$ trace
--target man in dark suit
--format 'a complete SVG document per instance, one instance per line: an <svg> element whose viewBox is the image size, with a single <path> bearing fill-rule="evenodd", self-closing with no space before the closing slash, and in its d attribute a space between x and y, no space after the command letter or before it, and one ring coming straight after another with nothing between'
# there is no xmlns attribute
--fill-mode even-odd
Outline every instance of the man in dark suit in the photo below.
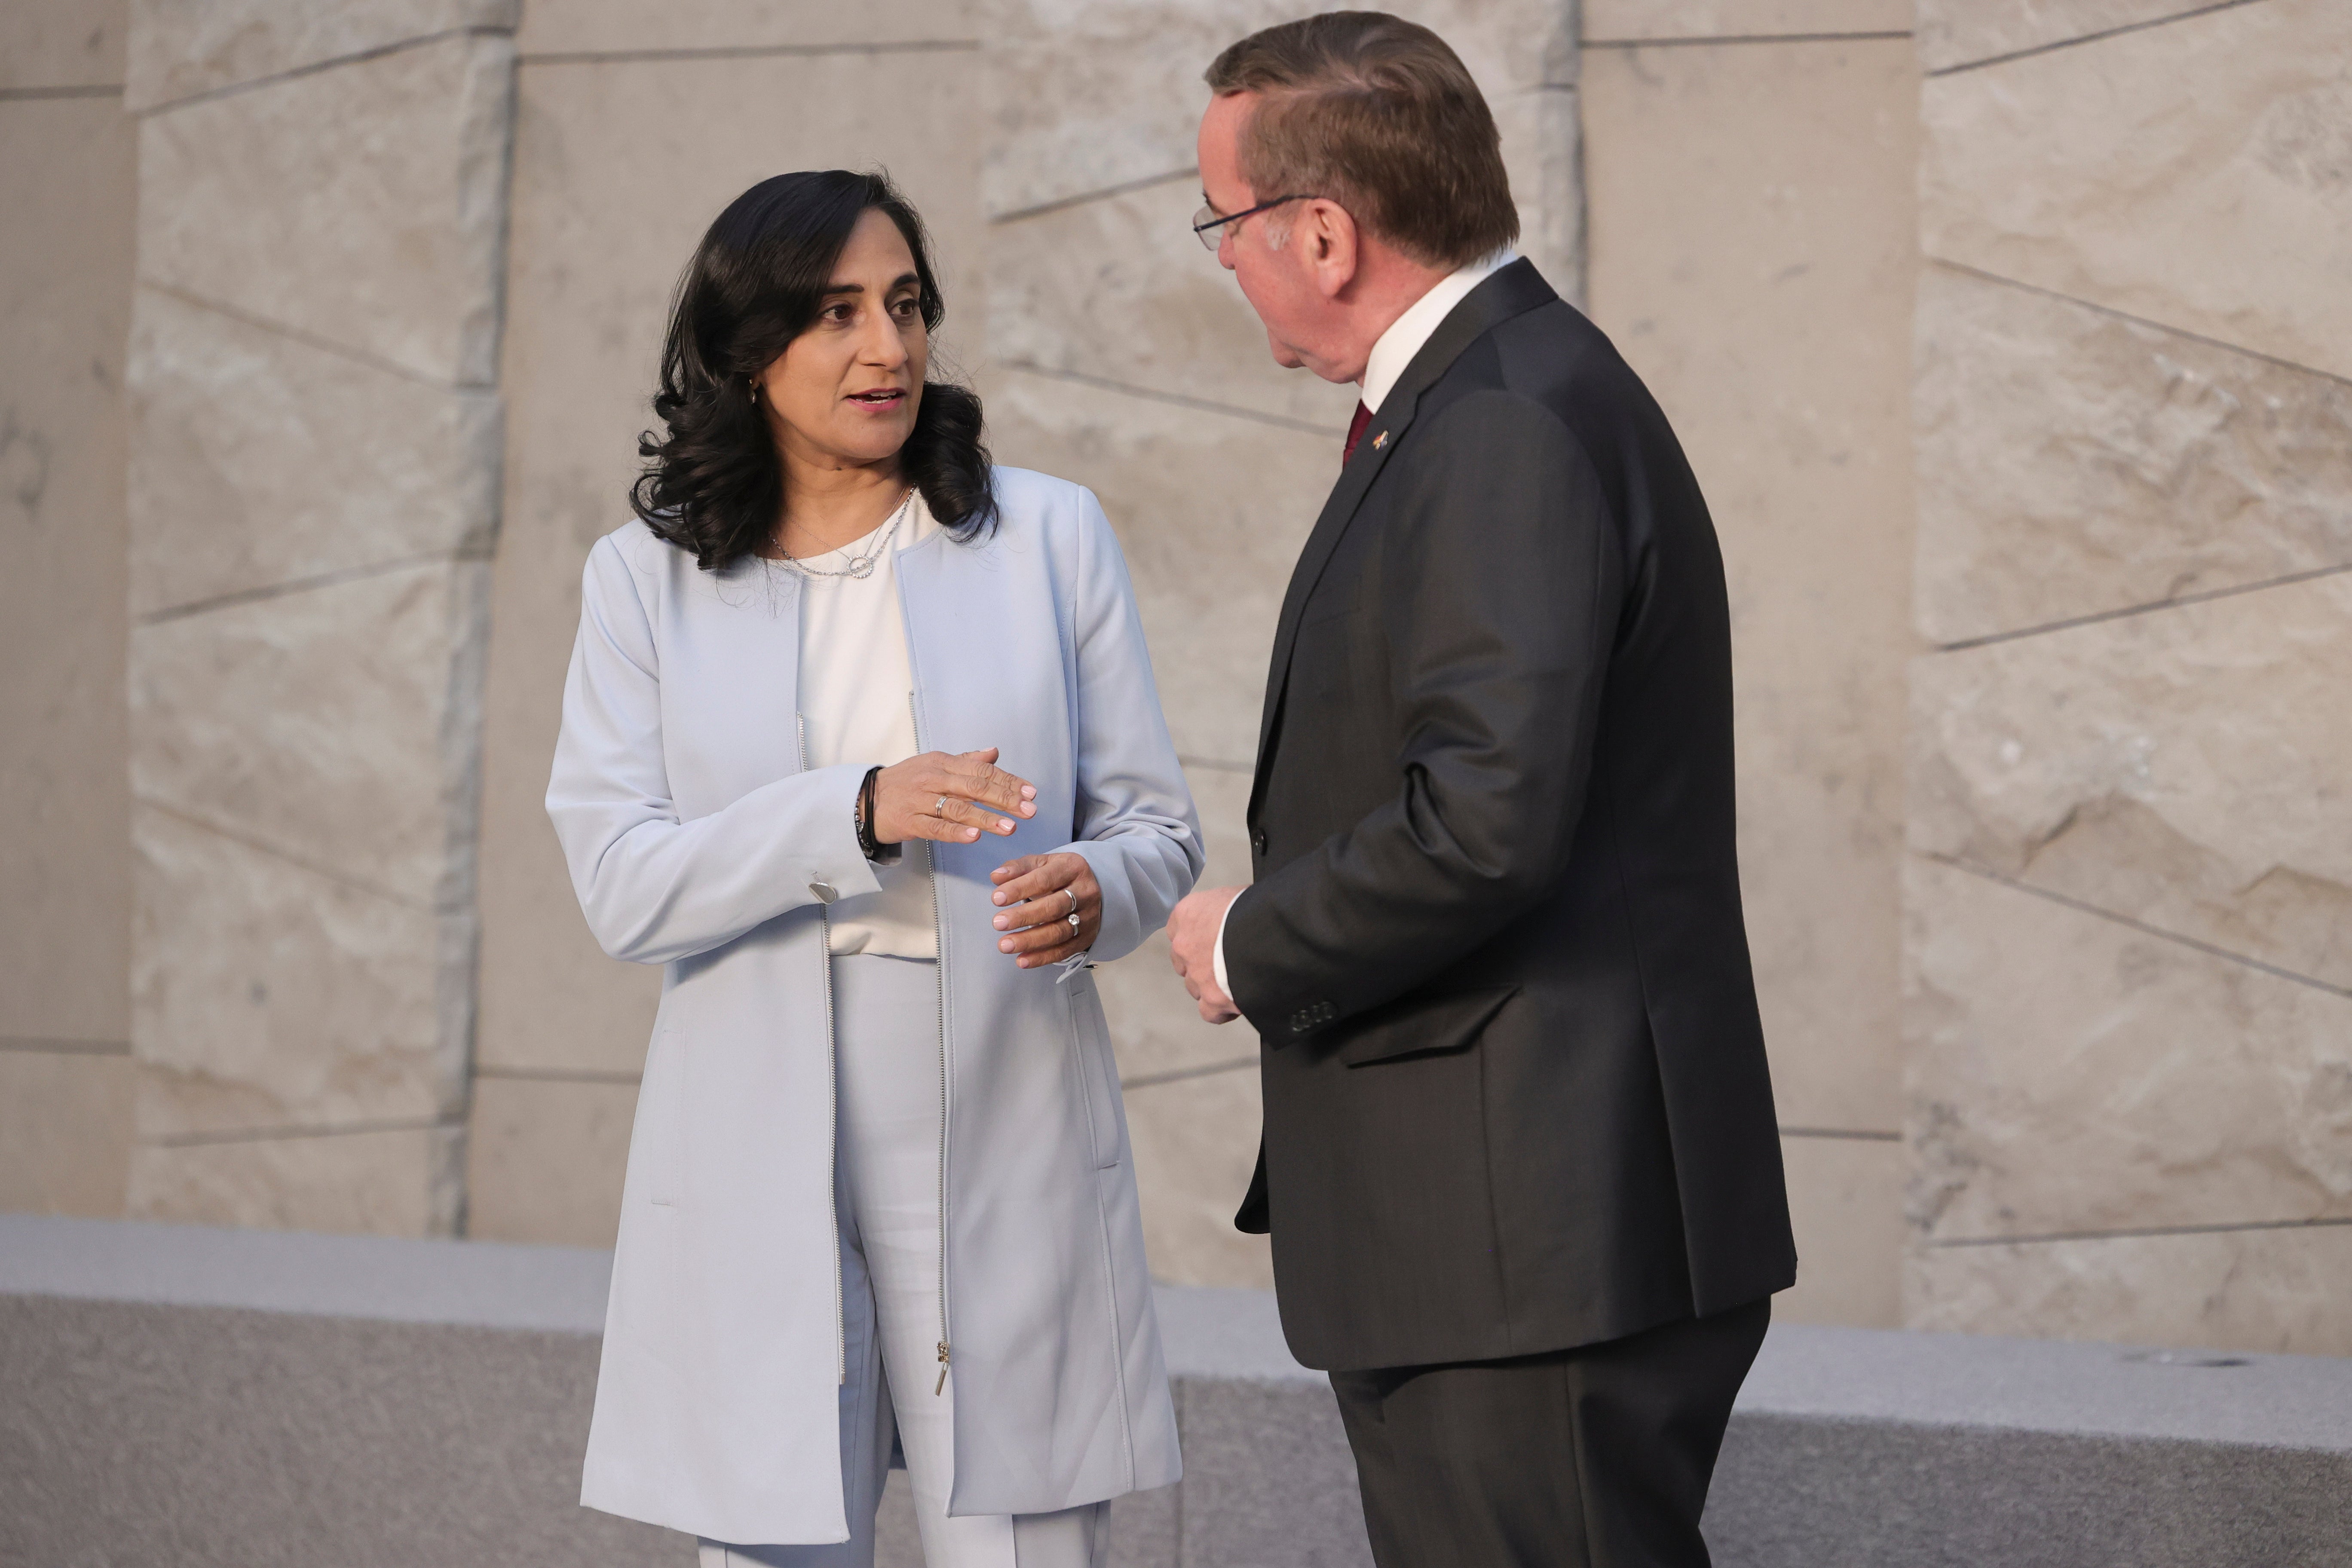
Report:
<svg viewBox="0 0 2352 1568"><path fill-rule="evenodd" d="M1698 1520L1732 1402L1796 1264L1735 863L1729 622L1719 550L1698 488L1663 413L1602 334L1508 249L1518 231L1491 114L1459 58L1428 30L1375 13L1334 13L1263 31L1219 57L1199 141L1206 237L1263 320L1276 360L1364 388L1341 472L1292 576L1278 622L1249 813L1255 884L1193 892L1171 921L1175 965L1211 1022L1245 1016L1261 1034L1265 1133L1239 1226L1270 1233L1284 1329L1302 1363L1328 1370L1357 1459L1373 1552L1381 1566L1706 1564Z"/></svg>

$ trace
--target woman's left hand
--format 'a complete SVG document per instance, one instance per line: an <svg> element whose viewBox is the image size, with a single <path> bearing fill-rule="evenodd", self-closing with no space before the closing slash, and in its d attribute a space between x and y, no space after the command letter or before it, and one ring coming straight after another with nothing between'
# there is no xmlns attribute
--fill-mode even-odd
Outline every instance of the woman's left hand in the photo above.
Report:
<svg viewBox="0 0 2352 1568"><path fill-rule="evenodd" d="M999 951L1014 955L1020 967L1026 969L1060 963L1091 947L1100 929L1102 892L1087 859L1074 852L1017 857L990 873L996 887L992 900L1001 907L993 923L1000 933Z"/></svg>

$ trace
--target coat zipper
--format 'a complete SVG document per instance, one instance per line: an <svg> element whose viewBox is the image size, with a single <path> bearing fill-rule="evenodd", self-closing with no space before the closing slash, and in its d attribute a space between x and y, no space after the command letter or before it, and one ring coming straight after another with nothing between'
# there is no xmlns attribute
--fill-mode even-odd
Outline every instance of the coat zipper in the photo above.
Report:
<svg viewBox="0 0 2352 1568"><path fill-rule="evenodd" d="M947 941L940 906L936 854L927 845L937 956L940 1101L938 1177L938 1301L940 1337L936 1349L940 1371L934 1392L935 1397L942 1395L951 1363L948 1312L948 1163L950 1072L947 1029ZM919 710L914 692L908 691L908 705L918 754L923 750Z"/></svg>
<svg viewBox="0 0 2352 1568"><path fill-rule="evenodd" d="M821 958L828 1080L828 1175L833 1241L832 1254L838 1385L846 1386L846 1355L838 1206L838 1161L837 1048L835 1033L834 1005L830 976L830 907L820 901L820 924L823 940ZM796 747L802 773L808 773L804 714L796 713Z"/></svg>

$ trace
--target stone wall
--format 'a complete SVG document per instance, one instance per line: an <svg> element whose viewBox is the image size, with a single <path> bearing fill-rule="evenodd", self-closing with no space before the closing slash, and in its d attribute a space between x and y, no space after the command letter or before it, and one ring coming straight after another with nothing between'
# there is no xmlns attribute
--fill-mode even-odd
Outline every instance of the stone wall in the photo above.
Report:
<svg viewBox="0 0 2352 1568"><path fill-rule="evenodd" d="M949 365L976 366L981 352L977 26L955 0L840 5L730 0L665 5L532 0L517 37L517 112L503 384L508 404L503 526L494 569L484 784L480 1014L467 1162L472 1236L610 1245L638 1079L658 993L660 971L607 960L583 921L543 804L587 551L628 519L637 434L647 426L670 293L702 232L729 201L760 178L799 168L883 165L899 181L932 228L950 311L940 354Z"/></svg>
<svg viewBox="0 0 2352 1568"><path fill-rule="evenodd" d="M0 11L0 1208L86 1215L120 1212L130 1131L131 1074L126 979L131 923L123 697L124 599L122 368L129 308L135 175L133 127L122 108L123 8L121 0L13 0Z"/></svg>
<svg viewBox="0 0 2352 1568"><path fill-rule="evenodd" d="M1916 627L1933 648L1913 666L1906 936L1911 1184L1906 1316L1920 1326L2352 1353L2352 837L2346 833L2352 613L2352 12L2328 0L2189 7L2154 0L1988 5L1922 0L1923 128L1916 412L1919 482Z"/></svg>
<svg viewBox="0 0 2352 1568"><path fill-rule="evenodd" d="M1697 5L1586 0L1582 71L1593 314L1665 405L1706 490L1725 552L1734 619L1742 875L1801 1262L1798 1286L1777 1305L1782 1318L1871 1325L1896 1323L1903 1233L1898 950L1906 662L1916 647L1908 616L1912 526L1909 333L1916 254L1912 200L1918 89L1907 0Z"/></svg>
<svg viewBox="0 0 2352 1568"><path fill-rule="evenodd" d="M1128 548L1181 751L1211 833L1213 877L1247 877L1241 821L1264 669L1283 580L1327 488L1351 399L1347 391L1277 371L1232 281L1184 231L1199 198L1192 147L1206 65L1223 43L1307 5L964 5L940 1L844 10L810 5L714 5L655 16L621 6L530 5L520 33L514 195L503 383L509 411L504 521L496 566L483 820L481 1007L468 1156L470 1235L608 1243L658 973L606 961L581 925L541 803L587 546L623 521L670 289L702 228L730 196L762 175L801 166L886 164L927 216L948 273L944 360L982 386L999 460L1046 469L1096 488ZM1123 1067L1155 1270L1186 1284L1264 1284L1270 1277L1264 1242L1230 1227L1255 1147L1255 1039L1199 1025L1157 942L1103 973ZM1453 38L1496 97L1533 252L1573 288L1578 258L1571 37L1549 0L1494 16L1439 6L1413 9Z"/></svg>
<svg viewBox="0 0 2352 1568"><path fill-rule="evenodd" d="M982 191L988 226L990 369L986 390L998 457L1090 485L1120 535L1133 574L1168 716L1204 823L1211 884L1248 879L1244 817L1272 631L1291 566L1335 477L1354 391L1276 367L1232 278L1184 230L1200 200L1194 147L1206 67L1223 47L1253 30L1320 7L1249 0L1004 0L988 28L990 105ZM1201 1025L1157 938L1100 974L1118 1043L1152 1265L1162 1279L1198 1285L1269 1285L1266 1242L1234 1232L1230 1219L1252 1169L1259 1125L1256 1039L1243 1027ZM1581 295L1572 8L1559 0L1439 1L1388 7L1437 29L1460 53L1495 107L1529 255L1565 294Z"/></svg>
<svg viewBox="0 0 2352 1568"><path fill-rule="evenodd" d="M657 973L605 961L583 929L541 805L587 546L622 521L670 288L708 219L752 180L793 166L887 164L930 219L947 270L946 360L986 394L998 457L1093 486L1124 541L1218 880L1247 876L1241 827L1265 654L1283 581L1331 479L1350 393L1275 367L1232 280L1188 237L1201 69L1225 41L1311 5L1271 0L684 0L655 9L612 0L18 0L0 34L0 489L13 568L0 587L0 1206L602 1245L609 1240ZM1434 0L1398 7L1446 34L1496 103L1531 257L1612 334L1675 418L1717 515L1737 616L1743 868L1804 1265L1784 1318L2352 1352L2352 870L2344 851L2342 683L2352 553L2352 19L2328 0ZM1106 971L1156 1269L1171 1282L1265 1284L1265 1246L1229 1228L1258 1128L1254 1038L1198 1025L1158 942Z"/></svg>
<svg viewBox="0 0 2352 1568"><path fill-rule="evenodd" d="M496 370L515 10L513 0L412 0L327 7L299 0L135 1L129 37L128 105L140 116L137 271L130 355L129 674L135 910L131 1027L137 1077L128 1209L142 1216L304 1228L449 1235L463 1226L461 1145L474 1007L474 869L483 657L500 448Z"/></svg>

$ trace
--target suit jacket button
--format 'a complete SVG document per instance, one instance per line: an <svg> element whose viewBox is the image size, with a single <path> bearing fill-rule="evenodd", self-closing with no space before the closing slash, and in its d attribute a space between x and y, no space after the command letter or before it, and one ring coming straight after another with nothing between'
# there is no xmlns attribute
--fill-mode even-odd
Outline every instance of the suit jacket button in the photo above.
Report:
<svg viewBox="0 0 2352 1568"><path fill-rule="evenodd" d="M830 883L820 879L812 881L808 884L811 894L822 904L829 905L839 897L837 889Z"/></svg>
<svg viewBox="0 0 2352 1568"><path fill-rule="evenodd" d="M1262 858L1266 852L1267 840L1263 829L1253 833L1251 841L1254 851Z"/></svg>

